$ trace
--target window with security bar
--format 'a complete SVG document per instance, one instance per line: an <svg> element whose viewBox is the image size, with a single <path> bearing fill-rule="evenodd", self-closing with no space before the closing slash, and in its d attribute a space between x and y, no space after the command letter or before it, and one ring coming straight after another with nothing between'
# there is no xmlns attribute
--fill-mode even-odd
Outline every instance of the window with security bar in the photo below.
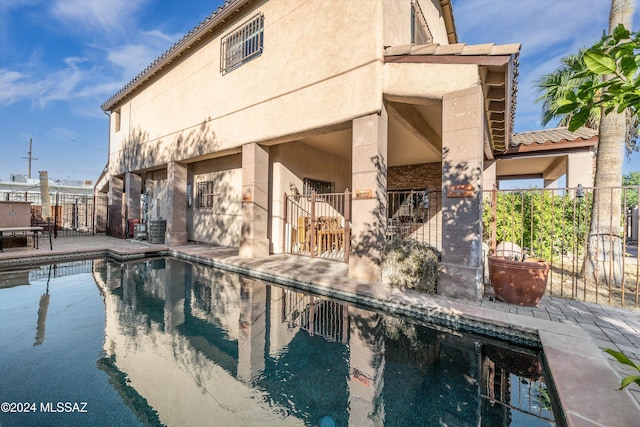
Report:
<svg viewBox="0 0 640 427"><path fill-rule="evenodd" d="M264 15L258 14L253 17L236 28L228 35L223 38L221 42L221 73L225 74L254 58L261 55L263 50L264 34Z"/></svg>
<svg viewBox="0 0 640 427"><path fill-rule="evenodd" d="M417 0L412 0L411 11L412 17L411 21L412 27L412 34L411 43L419 45L425 44L429 44L433 43L433 38L428 26L425 18L423 13Z"/></svg>
<svg viewBox="0 0 640 427"><path fill-rule="evenodd" d="M314 192L317 194L327 194L335 192L335 183L308 178L303 178L303 194L308 195Z"/></svg>
<svg viewBox="0 0 640 427"><path fill-rule="evenodd" d="M197 183L196 208L210 208L214 206L214 197L218 194L214 194L214 181L205 181Z"/></svg>

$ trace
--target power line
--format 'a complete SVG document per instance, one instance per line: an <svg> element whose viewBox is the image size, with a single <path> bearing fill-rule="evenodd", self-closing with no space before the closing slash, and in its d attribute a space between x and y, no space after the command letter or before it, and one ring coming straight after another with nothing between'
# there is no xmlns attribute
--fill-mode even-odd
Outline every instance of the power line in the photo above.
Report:
<svg viewBox="0 0 640 427"><path fill-rule="evenodd" d="M70 141L101 152L107 152L107 150L101 149L91 145L82 142L72 138L54 129L31 118L15 111L5 106L1 107L5 109L20 117L33 123Z"/></svg>

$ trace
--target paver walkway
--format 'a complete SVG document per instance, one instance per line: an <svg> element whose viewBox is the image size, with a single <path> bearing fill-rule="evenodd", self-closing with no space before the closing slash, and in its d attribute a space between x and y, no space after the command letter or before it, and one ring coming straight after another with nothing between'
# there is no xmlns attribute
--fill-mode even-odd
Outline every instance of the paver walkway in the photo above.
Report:
<svg viewBox="0 0 640 427"><path fill-rule="evenodd" d="M537 307L520 307L500 302L488 296L481 301L450 301L438 296L430 296L388 287L379 283L374 284L347 279L347 267L344 263L286 255L276 255L259 259L239 259L237 249L217 247L200 244L172 247L161 245L151 245L145 242L117 239L104 236L54 238L51 251L48 239L41 238L39 249L26 248L10 249L0 252L0 269L28 259L46 263L50 257L63 258L110 250L123 255L151 254L165 251L205 262L221 263L253 271L290 278L303 277L305 281L329 288L338 295L357 294L360 298L380 299L388 301L396 301L425 309L461 312L463 316L481 316L501 322L520 322L524 328L529 327L525 317L539 319L559 325L577 325L585 331L597 347L618 349L635 361L640 361L640 310L619 308L545 296ZM640 418L640 391L636 385L626 388L636 406L636 420ZM620 377L634 373L606 354L609 365L618 373ZM571 336L557 346L569 346L569 350L577 352L575 364L584 363L579 360L580 343L570 344ZM587 407L592 404L582 398L576 405ZM585 423L569 422L573 425L594 425L591 419ZM579 367L574 367L570 375L578 375ZM549 329L551 335L556 334L553 330ZM594 378L585 381L600 381ZM585 383L585 388L594 385Z"/></svg>

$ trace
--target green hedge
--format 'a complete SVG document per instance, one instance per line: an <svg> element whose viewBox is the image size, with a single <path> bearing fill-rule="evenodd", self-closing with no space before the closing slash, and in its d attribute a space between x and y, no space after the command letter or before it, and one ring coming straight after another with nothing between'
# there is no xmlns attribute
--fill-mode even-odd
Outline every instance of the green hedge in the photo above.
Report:
<svg viewBox="0 0 640 427"><path fill-rule="evenodd" d="M527 191L499 191L497 195L496 212L496 237L497 243L508 241L513 242L528 250L529 255L549 261L562 254L574 253L579 254L583 253L590 219L591 193L587 193L585 198L572 197L574 194L558 195L550 191L532 189ZM483 212L483 233L484 241L489 242L491 237L491 218L492 214L491 199L487 197L484 201Z"/></svg>

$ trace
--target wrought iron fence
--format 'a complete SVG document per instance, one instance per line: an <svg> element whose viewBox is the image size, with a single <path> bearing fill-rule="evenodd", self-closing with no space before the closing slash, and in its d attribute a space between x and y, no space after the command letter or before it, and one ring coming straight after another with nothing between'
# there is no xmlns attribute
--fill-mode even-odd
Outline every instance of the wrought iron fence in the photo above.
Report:
<svg viewBox="0 0 640 427"><path fill-rule="evenodd" d="M313 192L308 195L284 195L284 205L283 209L285 226L283 232L283 252L348 262L350 243L350 200L351 194L348 190L343 193L336 193L320 194Z"/></svg>
<svg viewBox="0 0 640 427"><path fill-rule="evenodd" d="M520 247L524 256L542 259L551 265L546 294L590 302L622 306L639 307L640 285L640 267L637 238L638 212L637 206L640 186L596 188L577 187L563 189L491 190L485 192L483 218L484 240L490 253L495 253L497 245L503 242L514 243Z"/></svg>
<svg viewBox="0 0 640 427"><path fill-rule="evenodd" d="M42 202L40 192L4 192L1 197L3 201L31 202L31 226L42 226L46 234L50 233L56 237L88 236L106 232L106 197L98 197L86 194L77 194L58 192L50 193L51 213L51 220L43 219L42 214Z"/></svg>
<svg viewBox="0 0 640 427"><path fill-rule="evenodd" d="M329 341L347 343L349 338L349 332L348 309L346 305L331 301L300 293L296 291L283 288L282 322L286 324L289 330L293 330L298 327L306 331L311 335L320 335Z"/></svg>
<svg viewBox="0 0 640 427"><path fill-rule="evenodd" d="M388 241L395 238L404 239L409 238L426 243L440 250L442 246L442 191L425 190L395 191L388 192L388 213L386 234Z"/></svg>

